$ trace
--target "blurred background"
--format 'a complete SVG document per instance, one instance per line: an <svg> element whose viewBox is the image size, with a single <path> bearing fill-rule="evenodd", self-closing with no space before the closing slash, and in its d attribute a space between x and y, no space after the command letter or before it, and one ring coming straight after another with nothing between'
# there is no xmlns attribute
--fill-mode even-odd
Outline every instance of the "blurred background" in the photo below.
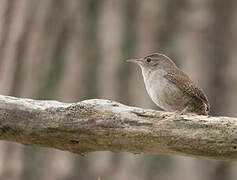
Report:
<svg viewBox="0 0 237 180"><path fill-rule="evenodd" d="M226 1L220 0L151 0L147 1L141 0L39 0L0 0L0 94L37 99L50 99L66 102L75 102L87 99L98 98L112 99L128 105L146 108L158 109L152 102L146 93L139 67L125 62L125 58L142 57L150 53L159 52L167 55L174 60L176 64L186 72L203 88L210 100L212 115L237 116L237 93L237 60L237 1L233 0ZM70 153L47 148L27 147L19 144L0 141L0 179L7 180L38 180L42 179L59 180L92 180L99 176L104 180L119 180L123 179L146 180L168 180L172 179L181 180L185 179L200 180L235 180L237 176L237 165L233 163L160 155L134 155L127 153L116 153L104 152L90 153L86 158Z"/></svg>

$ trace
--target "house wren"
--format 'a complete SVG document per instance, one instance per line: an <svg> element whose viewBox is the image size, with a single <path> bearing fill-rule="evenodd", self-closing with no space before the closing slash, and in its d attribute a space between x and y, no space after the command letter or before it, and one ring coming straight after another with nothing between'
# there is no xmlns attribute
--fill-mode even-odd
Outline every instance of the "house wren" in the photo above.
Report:
<svg viewBox="0 0 237 180"><path fill-rule="evenodd" d="M127 62L132 62L136 63L141 67L146 89L149 95L155 104L161 108L166 111L175 111L180 113L178 114L193 113L203 115L207 115L210 109L210 106L207 98L202 89L197 86L189 77L189 76L176 66L174 62L168 57L162 54L156 53L140 59L135 59L127 60Z"/></svg>

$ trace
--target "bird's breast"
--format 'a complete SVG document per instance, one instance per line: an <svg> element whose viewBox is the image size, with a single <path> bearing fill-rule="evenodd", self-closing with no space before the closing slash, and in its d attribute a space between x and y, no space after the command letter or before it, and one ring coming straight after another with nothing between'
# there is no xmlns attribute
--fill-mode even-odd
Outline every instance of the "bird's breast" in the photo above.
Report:
<svg viewBox="0 0 237 180"><path fill-rule="evenodd" d="M147 91L153 102L163 109L169 111L177 110L177 103L180 103L176 101L178 101L182 102L182 93L178 87L177 87L167 79L163 76L167 73L166 72L162 70L157 70L159 71L152 72L145 77L144 75L144 80L146 88Z"/></svg>

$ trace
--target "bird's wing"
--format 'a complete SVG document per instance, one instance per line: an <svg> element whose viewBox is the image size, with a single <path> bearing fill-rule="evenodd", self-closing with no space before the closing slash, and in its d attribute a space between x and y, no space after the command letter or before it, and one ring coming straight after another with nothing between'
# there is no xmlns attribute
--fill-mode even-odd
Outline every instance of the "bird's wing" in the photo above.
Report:
<svg viewBox="0 0 237 180"><path fill-rule="evenodd" d="M179 88L185 93L189 94L189 95L198 99L205 103L207 105L207 109L209 112L210 106L208 100L202 89L197 86L189 77L189 76L182 71L178 69L175 70L175 71L172 69L168 69L166 74L165 77L166 78L174 84ZM184 82L185 83L180 83L180 82Z"/></svg>

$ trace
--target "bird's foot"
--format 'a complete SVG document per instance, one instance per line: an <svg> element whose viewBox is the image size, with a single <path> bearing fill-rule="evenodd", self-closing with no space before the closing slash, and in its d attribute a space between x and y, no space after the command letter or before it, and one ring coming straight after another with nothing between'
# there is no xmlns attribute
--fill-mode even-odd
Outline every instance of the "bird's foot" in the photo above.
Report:
<svg viewBox="0 0 237 180"><path fill-rule="evenodd" d="M156 114L152 113L152 115L150 112L148 113L144 111L141 112L137 111L130 111L133 113L137 115L137 116L151 118L157 118L161 119L166 118L171 116L172 114L165 113L165 114L162 113L158 114L154 113Z"/></svg>

